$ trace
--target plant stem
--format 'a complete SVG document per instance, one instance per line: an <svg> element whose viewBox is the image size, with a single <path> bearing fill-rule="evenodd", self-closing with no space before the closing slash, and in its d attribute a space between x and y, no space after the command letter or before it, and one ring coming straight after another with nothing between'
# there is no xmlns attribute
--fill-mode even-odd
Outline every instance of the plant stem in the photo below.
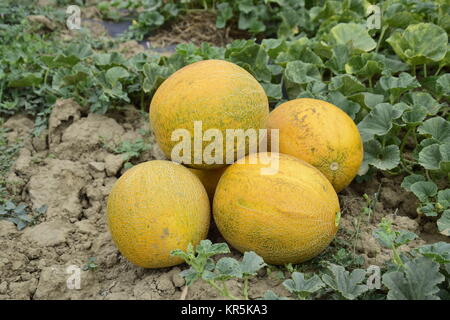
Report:
<svg viewBox="0 0 450 320"><path fill-rule="evenodd" d="M412 72L412 74L415 78L416 76L416 66L414 65L411 66L412 70L411 69Z"/></svg>
<svg viewBox="0 0 450 320"><path fill-rule="evenodd" d="M246 277L244 278L244 282L243 295L245 300L249 300L248 293L248 277Z"/></svg>
<svg viewBox="0 0 450 320"><path fill-rule="evenodd" d="M388 27L384 26L385 27L382 27L380 36L376 47L376 51L374 52L378 53L382 40L386 31Z"/></svg>
<svg viewBox="0 0 450 320"><path fill-rule="evenodd" d="M427 68L425 63L423 66L424 77L426 78L427 76Z"/></svg>

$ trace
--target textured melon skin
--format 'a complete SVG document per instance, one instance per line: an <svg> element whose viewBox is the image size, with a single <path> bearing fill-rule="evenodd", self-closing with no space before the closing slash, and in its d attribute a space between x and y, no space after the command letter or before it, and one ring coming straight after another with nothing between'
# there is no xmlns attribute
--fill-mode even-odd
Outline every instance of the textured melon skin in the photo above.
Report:
<svg viewBox="0 0 450 320"><path fill-rule="evenodd" d="M357 127L351 118L342 110L330 103L316 99L302 98L289 101L280 105L269 114L268 129L279 129L279 152L292 155L311 164L320 170L330 181L337 192L343 190L355 177L362 163L363 157L363 143Z"/></svg>
<svg viewBox="0 0 450 320"><path fill-rule="evenodd" d="M161 160L156 160L140 164L128 170L115 184L109 196L107 206L107 216L108 226L115 244L121 253L131 262L141 267L148 268L157 268L173 266L182 263L182 259L170 256L171 251L177 249L185 250L190 242L195 245L205 238L208 231L210 219L210 205L207 194L200 180L186 168L173 162Z"/></svg>
<svg viewBox="0 0 450 320"><path fill-rule="evenodd" d="M217 169L213 170L200 170L202 169L189 168L189 170L193 173L199 178L206 190L209 198L212 201L214 197L215 191L220 178L227 167Z"/></svg>
<svg viewBox="0 0 450 320"><path fill-rule="evenodd" d="M207 164L203 161L199 164L195 163L193 154L190 163L186 163L187 166L200 169L212 169L226 166L225 155L225 129L256 129L265 128L266 123L269 112L268 99L263 88L250 73L235 64L220 60L206 60L191 64L179 70L169 77L157 90L151 102L150 109L150 121L157 142L167 157L171 158L172 149L179 141L171 141L172 132L177 129L186 129L190 132L192 140L192 148L194 144L194 121L202 121L203 132L209 129L219 129L222 133L224 140L223 164ZM203 142L202 151L210 142Z"/></svg>
<svg viewBox="0 0 450 320"><path fill-rule="evenodd" d="M325 249L333 239L337 231L336 216L340 209L337 195L329 181L317 169L303 161L289 155L279 154L279 172L273 175L260 175L260 168L268 166L261 164L249 164L248 160L259 156L262 154L252 154L246 157L247 164L234 164L229 167L222 176L217 187L213 203L213 212L214 220L220 232L229 244L241 252L254 251L265 259L267 263L282 265L288 263L299 263L313 258Z"/></svg>

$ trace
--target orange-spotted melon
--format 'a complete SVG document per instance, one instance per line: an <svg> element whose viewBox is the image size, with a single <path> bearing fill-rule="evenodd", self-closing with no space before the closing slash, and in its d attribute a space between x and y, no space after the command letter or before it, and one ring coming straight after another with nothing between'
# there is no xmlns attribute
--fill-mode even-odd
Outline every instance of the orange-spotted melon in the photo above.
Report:
<svg viewBox="0 0 450 320"><path fill-rule="evenodd" d="M266 262L273 264L299 263L313 258L325 249L333 239L337 231L340 214L340 209L337 194L329 181L319 170L305 162L293 156L275 153L258 153L249 155L244 159L245 163L236 163L230 166L223 174L217 187L213 203L213 212L214 220L221 234L231 246L242 252L253 251L263 257ZM270 166L261 162L261 156L274 156L273 161L278 161L278 169L273 175L263 175L261 169Z"/></svg>
<svg viewBox="0 0 450 320"><path fill-rule="evenodd" d="M190 167L201 169L212 169L222 167L227 163L226 154L226 129L235 129L261 129L265 127L269 112L268 99L263 88L253 76L244 69L233 63L221 60L205 60L188 65L171 75L157 90L151 102L150 109L150 122L157 142L166 156L170 159L183 163ZM202 134L210 129L219 130L223 138L221 159L212 163L205 161L204 152L208 145L217 138L203 139ZM191 152L186 156L182 150L176 149L176 154L181 157L185 156L188 161L173 159L172 154L173 148L186 137L177 134L182 131L190 134ZM236 142L233 148L229 148L232 161L236 156L238 148L248 151L248 138L240 146ZM195 143L194 134L195 127L199 133L196 137L200 143ZM172 139L173 132L177 132L173 139Z"/></svg>
<svg viewBox="0 0 450 320"><path fill-rule="evenodd" d="M200 169L190 168L188 169L197 176L203 184L208 194L210 200L212 201L214 197L215 191L220 178L227 167L217 169L213 170L204 170Z"/></svg>
<svg viewBox="0 0 450 320"><path fill-rule="evenodd" d="M206 191L198 178L186 168L173 162L162 160L156 160L139 164L125 172L114 185L108 199L107 208L107 216L108 226L115 244L123 256L133 263L141 267L152 268L168 267L184 262L181 258L170 256L171 251L177 249L186 250L189 243L195 245L205 238L208 231L210 219L210 205Z"/></svg>
<svg viewBox="0 0 450 320"><path fill-rule="evenodd" d="M357 127L353 121L346 113L336 106L322 100L306 98L299 98L281 104L270 113L268 123L268 129L279 129L279 152L292 155L309 163L319 169L331 182L337 192L343 190L355 177L362 163L363 157L363 143Z"/></svg>

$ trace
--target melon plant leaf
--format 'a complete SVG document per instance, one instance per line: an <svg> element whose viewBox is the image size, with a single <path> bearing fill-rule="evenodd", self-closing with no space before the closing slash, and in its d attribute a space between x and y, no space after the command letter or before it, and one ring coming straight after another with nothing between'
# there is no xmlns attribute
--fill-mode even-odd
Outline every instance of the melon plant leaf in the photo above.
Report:
<svg viewBox="0 0 450 320"><path fill-rule="evenodd" d="M432 244L424 245L416 249L415 250L424 256L431 259L436 262L440 264L446 264L450 263L450 243L442 242L438 242Z"/></svg>
<svg viewBox="0 0 450 320"><path fill-rule="evenodd" d="M364 280L366 275L366 271L362 269L354 269L351 273L346 271L344 267L330 263L328 267L329 273L322 276L323 282L336 291L343 297L346 299L353 300L362 294L369 290L366 284L362 284Z"/></svg>
<svg viewBox="0 0 450 320"><path fill-rule="evenodd" d="M384 96L379 94L375 94L368 92L360 92L347 97L351 100L356 102L360 105L368 109L372 109L377 105L383 103L384 99Z"/></svg>
<svg viewBox="0 0 450 320"><path fill-rule="evenodd" d="M434 144L426 147L421 150L419 154L419 164L423 166L425 169L434 170L438 170L441 159L441 155L438 144Z"/></svg>
<svg viewBox="0 0 450 320"><path fill-rule="evenodd" d="M216 27L219 28L224 28L228 20L232 18L233 14L232 9L228 3L224 2L217 5L217 10Z"/></svg>
<svg viewBox="0 0 450 320"><path fill-rule="evenodd" d="M421 86L417 79L409 74L402 71L398 77L390 76L391 75L382 76L379 80L377 84L377 88L381 89L383 91L388 93L391 103L396 102L401 95L405 92L412 89L417 88Z"/></svg>
<svg viewBox="0 0 450 320"><path fill-rule="evenodd" d="M198 246L197 244L196 250L198 254L203 255L209 257L219 254L223 254L230 253L230 249L226 243L218 243L212 244L211 240L206 239L208 240L202 240Z"/></svg>
<svg viewBox="0 0 450 320"><path fill-rule="evenodd" d="M446 73L438 77L436 81L436 88L438 91L439 95L449 97L450 95L450 73Z"/></svg>
<svg viewBox="0 0 450 320"><path fill-rule="evenodd" d="M391 46L397 55L410 65L419 65L433 62L437 62L441 60L445 57L447 50L448 37L446 32L440 27L431 23L420 23L418 24L410 25L403 31L396 31L386 40Z"/></svg>
<svg viewBox="0 0 450 320"><path fill-rule="evenodd" d="M350 100L340 92L339 91L335 91L333 92L329 92L328 99L324 99L327 101L337 106L344 111L354 120L357 114L360 110L360 105L357 103Z"/></svg>
<svg viewBox="0 0 450 320"><path fill-rule="evenodd" d="M405 230L394 230L392 227L392 221L383 218L377 229L373 230L373 237L379 241L383 246L389 249L394 249L408 243L418 237L415 233Z"/></svg>
<svg viewBox="0 0 450 320"><path fill-rule="evenodd" d="M426 179L423 175L417 174L411 174L413 175L406 176L403 180L401 184L401 187L408 191L412 191L410 189L411 185L415 183L416 182L422 181L426 181Z"/></svg>
<svg viewBox="0 0 450 320"><path fill-rule="evenodd" d="M274 100L274 101L282 99L283 95L282 94L282 88L281 84L276 84L264 82L261 82L261 85L264 89L269 100Z"/></svg>
<svg viewBox="0 0 450 320"><path fill-rule="evenodd" d="M261 46L257 44L250 40L248 40L243 46L239 48L235 48L229 47L226 52L224 56L228 57L229 61L233 62L242 67L254 75L257 80L261 81L270 82L272 76L271 71L267 68L269 57L265 49Z"/></svg>
<svg viewBox="0 0 450 320"><path fill-rule="evenodd" d="M261 257L251 250L250 252L245 252L242 260L240 263L240 268L243 276L246 277L256 275L257 272L266 265L262 257Z"/></svg>
<svg viewBox="0 0 450 320"><path fill-rule="evenodd" d="M332 91L338 91L347 96L367 90L366 89L366 87L355 77L351 75L339 75L332 78L329 85L329 90Z"/></svg>
<svg viewBox="0 0 450 320"><path fill-rule="evenodd" d="M127 78L129 75L128 71L122 67L112 67L106 72L105 77L109 84L113 87L114 87L119 80L125 78Z"/></svg>
<svg viewBox="0 0 450 320"><path fill-rule="evenodd" d="M403 272L399 271L395 271L384 274L382 278L382 282L389 290L387 297L388 300L437 300L440 298L436 295L439 291L439 287L437 285L445 280L445 278L439 271L439 264L425 257L419 257L407 262L404 267Z"/></svg>
<svg viewBox="0 0 450 320"><path fill-rule="evenodd" d="M264 296L260 299L263 300L290 300L289 298L285 297L279 296L271 290L267 290L264 294Z"/></svg>
<svg viewBox="0 0 450 320"><path fill-rule="evenodd" d="M384 62L384 56L374 53L362 53L364 54L352 56L345 65L345 71L350 74L354 74L358 76L361 76L365 78L371 78L375 75L381 73L385 67Z"/></svg>
<svg viewBox="0 0 450 320"><path fill-rule="evenodd" d="M195 270L191 267L191 268L184 270L180 272L180 276L184 278L185 281L187 286L189 286L199 279L201 274L200 274Z"/></svg>
<svg viewBox="0 0 450 320"><path fill-rule="evenodd" d="M438 187L437 189L437 185L434 182L430 181L420 181L413 183L410 187L411 192L413 192L416 197L422 202L427 202L430 197L434 197L437 193Z"/></svg>
<svg viewBox="0 0 450 320"><path fill-rule="evenodd" d="M437 202L445 209L450 208L450 189L446 189L444 190L440 190L438 193L437 198Z"/></svg>
<svg viewBox="0 0 450 320"><path fill-rule="evenodd" d="M322 281L319 276L315 275L308 279L305 279L304 274L299 272L293 272L291 278L293 279L288 279L283 282L283 286L291 293L297 295L303 299L307 298L310 294L315 292L319 290L324 287L324 283Z"/></svg>
<svg viewBox="0 0 450 320"><path fill-rule="evenodd" d="M350 59L350 55L348 47L345 45L340 44L340 45L333 46L332 50L332 54L331 58L327 61L326 60L325 66L330 69L333 73L337 75L345 72L345 66L349 59Z"/></svg>
<svg viewBox="0 0 450 320"><path fill-rule="evenodd" d="M410 109L405 111L402 116L402 120L407 124L412 125L420 125L423 121L425 118L427 114L427 109L421 106L415 106Z"/></svg>
<svg viewBox="0 0 450 320"><path fill-rule="evenodd" d="M213 272L207 272L202 275L205 280L216 280L223 281L234 278L242 278L243 274L239 262L235 259L229 257L225 257L220 259L216 264L215 271Z"/></svg>
<svg viewBox="0 0 450 320"><path fill-rule="evenodd" d="M441 216L437 221L437 223L438 229L440 233L446 236L450 236L450 209L448 209L444 211Z"/></svg>
<svg viewBox="0 0 450 320"><path fill-rule="evenodd" d="M349 46L349 48L353 49L357 52L368 52L376 48L376 43L369 34L366 27L362 24L348 23L341 23L331 28L330 33L331 41L336 44L341 44Z"/></svg>
<svg viewBox="0 0 450 320"><path fill-rule="evenodd" d="M403 113L403 108L396 108L397 105L393 105L388 103L382 103L375 106L371 111L358 125L363 141L367 141L372 140L375 135L382 136L388 133L392 129L393 125L393 120L397 119L401 117Z"/></svg>
<svg viewBox="0 0 450 320"><path fill-rule="evenodd" d="M292 61L287 63L284 75L287 80L299 84L303 84L315 81L321 81L321 75L318 69L315 65L298 60L296 61Z"/></svg>
<svg viewBox="0 0 450 320"><path fill-rule="evenodd" d="M368 164L382 170L389 170L397 167L400 162L400 151L397 145L391 145L383 147L380 142L376 140L372 140L364 143L364 161Z"/></svg>
<svg viewBox="0 0 450 320"><path fill-rule="evenodd" d="M421 134L430 136L438 142L443 143L450 142L450 122L441 117L437 116L439 117L434 117L426 120L419 128L418 126L418 132Z"/></svg>
<svg viewBox="0 0 450 320"><path fill-rule="evenodd" d="M9 76L8 86L14 88L26 87L37 86L42 83L43 79L42 74L37 72L33 73L29 72L26 72L14 78L10 77Z"/></svg>
<svg viewBox="0 0 450 320"><path fill-rule="evenodd" d="M443 105L436 100L427 92L422 92L414 91L405 94L402 98L402 101L416 108L422 108L426 110L426 114L430 115L434 115L439 112Z"/></svg>

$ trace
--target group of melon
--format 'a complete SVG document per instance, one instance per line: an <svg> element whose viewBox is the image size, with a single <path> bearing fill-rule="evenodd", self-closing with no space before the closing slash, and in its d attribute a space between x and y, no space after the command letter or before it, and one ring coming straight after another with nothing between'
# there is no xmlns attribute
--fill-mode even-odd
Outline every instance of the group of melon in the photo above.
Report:
<svg viewBox="0 0 450 320"><path fill-rule="evenodd" d="M215 128L224 132L228 129L279 129L279 153L252 153L230 165L213 163L181 164L172 161L154 160L139 164L125 172L115 184L108 199L107 213L108 225L114 242L123 256L136 265L147 268L169 267L183 262L180 258L171 256L171 251L177 249L185 250L190 242L194 246L207 237L212 215L219 232L230 245L241 252L254 251L271 264L299 263L310 259L322 252L333 239L338 229L340 209L337 193L346 187L357 174L363 158L362 140L356 126L350 117L338 107L321 100L304 98L292 100L281 104L269 113L268 99L263 88L251 74L235 64L220 60L207 60L188 65L173 74L157 89L150 106L150 123L158 144L169 159L176 141L171 140L173 131L181 128L193 132L195 121L202 121L203 129ZM278 171L273 174L262 174L260 169L268 165L257 159L269 155L278 159Z"/></svg>

